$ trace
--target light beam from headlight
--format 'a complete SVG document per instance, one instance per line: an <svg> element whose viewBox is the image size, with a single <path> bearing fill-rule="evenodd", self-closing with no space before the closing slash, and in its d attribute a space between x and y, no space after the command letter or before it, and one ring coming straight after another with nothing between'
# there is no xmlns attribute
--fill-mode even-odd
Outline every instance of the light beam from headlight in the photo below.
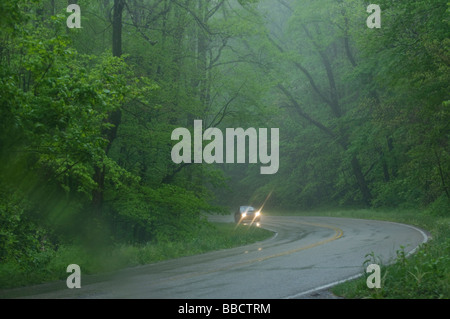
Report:
<svg viewBox="0 0 450 319"><path fill-rule="evenodd" d="M269 194L267 196L259 210L258 211L260 215L261 213L261 212L263 209L266 203L272 194L273 192L273 190L271 190Z"/></svg>

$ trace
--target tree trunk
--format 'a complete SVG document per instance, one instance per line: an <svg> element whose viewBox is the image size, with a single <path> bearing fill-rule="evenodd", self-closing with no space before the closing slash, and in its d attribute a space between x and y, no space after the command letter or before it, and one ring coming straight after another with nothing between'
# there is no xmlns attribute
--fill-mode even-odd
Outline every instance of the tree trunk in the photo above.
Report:
<svg viewBox="0 0 450 319"><path fill-rule="evenodd" d="M113 56L118 57L122 56L122 30L123 22L122 24L123 14L123 10L125 6L125 0L114 0L114 7L112 27L113 27L112 46Z"/></svg>
<svg viewBox="0 0 450 319"><path fill-rule="evenodd" d="M113 24L112 48L113 56L118 57L122 56L122 42L123 10L125 6L125 0L114 0ZM97 187L93 192L93 198L92 202L94 211L99 217L102 214L104 198L105 174L105 165L100 164L95 167L94 181L97 183ZM121 122L122 116L120 108L110 113L107 119L107 123L112 124L113 127L103 132L103 134L108 141L108 145L106 146L105 153L107 155L113 142L117 136L118 128Z"/></svg>
<svg viewBox="0 0 450 319"><path fill-rule="evenodd" d="M353 173L356 178L359 189L360 190L363 197L363 199L364 203L368 206L370 206L372 199L371 193L363 174L361 168L359 161L356 156L353 156L351 163L353 172Z"/></svg>

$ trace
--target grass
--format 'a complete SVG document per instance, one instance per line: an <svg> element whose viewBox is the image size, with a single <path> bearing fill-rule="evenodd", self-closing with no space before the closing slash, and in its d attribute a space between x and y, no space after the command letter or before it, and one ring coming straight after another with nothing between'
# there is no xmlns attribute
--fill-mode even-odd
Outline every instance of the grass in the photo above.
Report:
<svg viewBox="0 0 450 319"><path fill-rule="evenodd" d="M79 246L62 246L56 251L42 252L35 256L33 265L22 265L18 262L0 264L0 289L12 288L66 279L69 274L65 271L69 264L78 264L83 274L98 274L110 272L128 267L148 264L179 257L200 254L216 250L231 248L248 244L270 238L274 233L264 229L249 226L221 223L214 223L209 227L204 227L196 236L181 242L171 242L149 243L141 245L127 245L123 244L105 248L101 251L90 252Z"/></svg>
<svg viewBox="0 0 450 319"><path fill-rule="evenodd" d="M366 281L369 274L364 274L361 278L335 286L331 290L335 295L349 299L450 299L450 216L435 216L427 212L423 212L415 209L395 209L391 210L371 209L352 209L348 210L330 209L303 212L271 210L270 215L321 216L383 220L403 223L413 225L428 231L431 235L431 239L420 247L415 254L407 257L402 249L398 251L395 263L390 265L384 265L379 262L379 258L369 251L366 255L367 259L364 268L371 263L379 264L381 268L381 277L382 281L380 289L368 289Z"/></svg>

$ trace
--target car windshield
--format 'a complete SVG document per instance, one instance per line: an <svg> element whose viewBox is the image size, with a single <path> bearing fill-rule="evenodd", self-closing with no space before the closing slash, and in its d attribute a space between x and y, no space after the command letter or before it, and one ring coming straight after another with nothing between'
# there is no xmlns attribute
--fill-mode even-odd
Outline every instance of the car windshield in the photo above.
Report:
<svg viewBox="0 0 450 319"><path fill-rule="evenodd" d="M241 205L240 210L241 213L246 212L253 212L254 210L254 208L250 206L242 206Z"/></svg>

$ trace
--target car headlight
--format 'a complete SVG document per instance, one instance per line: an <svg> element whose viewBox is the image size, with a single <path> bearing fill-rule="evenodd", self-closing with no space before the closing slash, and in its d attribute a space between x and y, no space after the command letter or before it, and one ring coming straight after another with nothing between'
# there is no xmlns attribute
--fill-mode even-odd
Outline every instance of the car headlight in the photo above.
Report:
<svg viewBox="0 0 450 319"><path fill-rule="evenodd" d="M243 213L242 216L244 218L248 215L245 213Z"/></svg>
<svg viewBox="0 0 450 319"><path fill-rule="evenodd" d="M255 216L258 217L262 214L261 213L259 210L258 212L256 212Z"/></svg>

